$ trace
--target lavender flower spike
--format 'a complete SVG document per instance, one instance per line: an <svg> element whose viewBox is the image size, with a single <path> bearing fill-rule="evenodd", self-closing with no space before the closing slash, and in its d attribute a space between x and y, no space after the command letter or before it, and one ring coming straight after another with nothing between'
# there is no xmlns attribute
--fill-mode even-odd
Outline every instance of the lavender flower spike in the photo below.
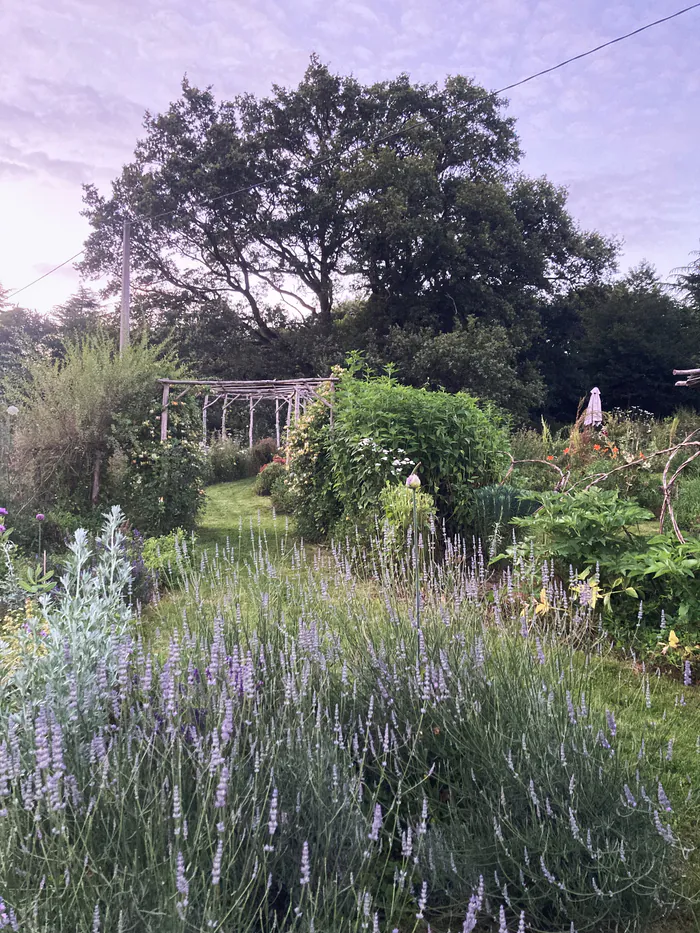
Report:
<svg viewBox="0 0 700 933"><path fill-rule="evenodd" d="M308 841L305 841L303 845L301 864L300 886L304 886L310 884L310 865L309 846Z"/></svg>
<svg viewBox="0 0 700 933"><path fill-rule="evenodd" d="M376 842L379 838L379 833L382 827L382 812L380 804L377 803L374 810L374 815L371 830L369 834L369 839Z"/></svg>

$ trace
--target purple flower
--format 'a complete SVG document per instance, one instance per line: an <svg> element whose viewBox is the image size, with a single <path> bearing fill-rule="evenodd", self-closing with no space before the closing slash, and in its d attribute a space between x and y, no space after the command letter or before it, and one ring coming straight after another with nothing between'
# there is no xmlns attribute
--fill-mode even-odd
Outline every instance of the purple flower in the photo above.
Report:
<svg viewBox="0 0 700 933"><path fill-rule="evenodd" d="M684 668L684 686L690 686L692 683L692 679L691 666L689 661L685 661Z"/></svg>
<svg viewBox="0 0 700 933"><path fill-rule="evenodd" d="M8 514L8 510L6 508L2 507L0 507L0 515L6 515Z"/></svg>
<svg viewBox="0 0 700 933"><path fill-rule="evenodd" d="M612 712L606 709L606 718L609 730L611 735L615 738L617 729L615 718Z"/></svg>
<svg viewBox="0 0 700 933"><path fill-rule="evenodd" d="M369 839L372 841L378 841L379 835L382 825L382 810L380 804L377 803L374 810L374 814L372 826L369 835Z"/></svg>
<svg viewBox="0 0 700 933"><path fill-rule="evenodd" d="M4 525L0 524L0 534L5 532L6 531L6 527Z"/></svg>
<svg viewBox="0 0 700 933"><path fill-rule="evenodd" d="M416 473L412 472L406 479L406 486L414 492L420 489L421 485L420 479Z"/></svg>
<svg viewBox="0 0 700 933"><path fill-rule="evenodd" d="M37 521L42 522L45 520L45 515L42 513L37 513L35 517Z"/></svg>
<svg viewBox="0 0 700 933"><path fill-rule="evenodd" d="M661 783L659 781L658 788L658 799L661 806L668 812L672 812L672 807L668 798Z"/></svg>

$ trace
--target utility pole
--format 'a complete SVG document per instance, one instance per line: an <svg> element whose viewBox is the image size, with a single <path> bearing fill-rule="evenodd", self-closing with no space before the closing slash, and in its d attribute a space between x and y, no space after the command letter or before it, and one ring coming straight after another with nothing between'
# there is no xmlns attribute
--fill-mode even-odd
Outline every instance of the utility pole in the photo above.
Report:
<svg viewBox="0 0 700 933"><path fill-rule="evenodd" d="M119 349L122 354L125 348L129 346L130 330L130 224L129 220L123 220L123 227L122 283Z"/></svg>

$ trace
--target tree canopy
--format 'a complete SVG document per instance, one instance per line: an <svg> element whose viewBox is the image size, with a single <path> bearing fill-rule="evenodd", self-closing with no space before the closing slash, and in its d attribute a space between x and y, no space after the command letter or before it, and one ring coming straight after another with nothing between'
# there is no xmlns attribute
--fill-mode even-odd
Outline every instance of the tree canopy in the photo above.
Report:
<svg viewBox="0 0 700 933"><path fill-rule="evenodd" d="M406 382L472 391L497 401L521 419L534 409L570 418L582 394L609 372L614 346L621 381L609 389L620 402L640 392L648 369L646 400L666 390L666 366L690 353L698 303L697 263L682 271L675 296L659 284L615 280L618 244L598 232L581 230L569 212L566 191L546 178L528 178L521 170L522 151L506 101L464 76L449 77L441 85L413 83L407 75L369 85L332 71L314 56L301 82L294 88L274 86L267 97L242 94L226 101L184 79L181 96L161 114L146 114L144 136L107 196L87 185L84 212L92 227L81 268L87 276L110 276L114 293L120 288L122 219L131 220L135 320L145 323L156 338L175 334L184 356L203 372L255 377L316 374L359 348L377 365L393 362ZM635 324L637 314L647 322L671 322L663 355ZM605 341L606 327L628 336ZM635 383L625 353L639 365Z"/></svg>

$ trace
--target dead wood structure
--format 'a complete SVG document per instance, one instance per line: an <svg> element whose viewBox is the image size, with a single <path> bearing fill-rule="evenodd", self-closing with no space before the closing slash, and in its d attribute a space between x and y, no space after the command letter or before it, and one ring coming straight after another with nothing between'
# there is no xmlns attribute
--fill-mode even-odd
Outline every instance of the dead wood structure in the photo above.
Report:
<svg viewBox="0 0 700 933"><path fill-rule="evenodd" d="M673 375L686 376L685 380L676 381L675 385L694 388L700 387L700 369L678 370L673 369Z"/></svg>
<svg viewBox="0 0 700 933"><path fill-rule="evenodd" d="M306 378L290 380L257 380L251 381L164 379L158 380L162 386L161 441L167 440L169 406L189 392L203 396L202 432L205 447L207 443L207 414L209 409L221 402L221 436L226 438L226 414L229 407L236 401L248 402L249 418L249 447L254 445L254 415L257 405L263 401L275 401L276 445L281 446L281 416L285 415L285 425L287 430L306 408L310 401L318 399L330 408L332 422L333 414L333 392L337 379L333 377L322 378ZM322 391L330 386L329 397Z"/></svg>

